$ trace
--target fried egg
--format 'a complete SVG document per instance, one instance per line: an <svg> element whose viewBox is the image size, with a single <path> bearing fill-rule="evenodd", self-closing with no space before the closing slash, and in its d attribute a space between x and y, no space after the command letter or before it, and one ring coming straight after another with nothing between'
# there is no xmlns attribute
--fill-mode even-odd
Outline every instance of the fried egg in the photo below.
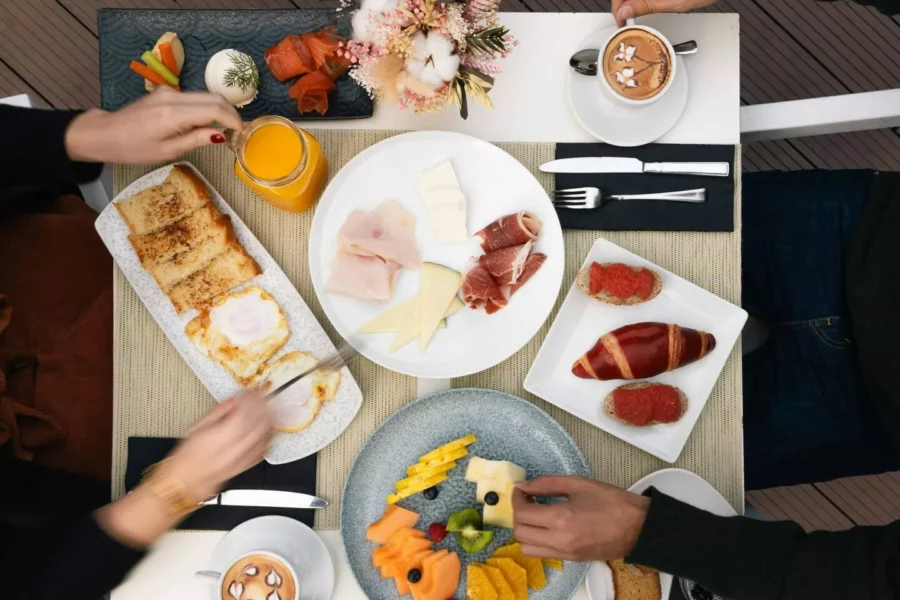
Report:
<svg viewBox="0 0 900 600"><path fill-rule="evenodd" d="M276 396L273 402L277 430L285 432L296 432L308 427L318 414L323 402L331 401L336 395L341 376L339 372L333 371L316 370ZM309 352L298 351L288 353L268 365L260 377L260 385L267 385L270 392L297 375L315 366L319 359Z"/></svg>
<svg viewBox="0 0 900 600"><path fill-rule="evenodd" d="M285 316L277 302L267 292L256 286L249 286L243 290L220 296L213 301L212 305L186 325L185 333L205 356L217 362L230 373L237 383L247 386L257 375L267 360L281 348L290 336Z"/></svg>

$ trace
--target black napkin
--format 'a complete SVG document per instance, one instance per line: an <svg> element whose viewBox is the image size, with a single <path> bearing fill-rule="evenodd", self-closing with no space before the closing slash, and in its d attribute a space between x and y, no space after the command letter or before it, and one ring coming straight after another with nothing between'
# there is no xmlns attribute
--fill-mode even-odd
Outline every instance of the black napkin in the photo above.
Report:
<svg viewBox="0 0 900 600"><path fill-rule="evenodd" d="M615 201L595 210L556 209L563 228L599 230L694 231L733 231L734 179L733 175L735 147L728 145L693 145L655 144L634 148L623 148L601 143L561 143L556 146L556 159L595 156L631 157L647 162L728 162L731 166L731 175L727 177L678 175L597 173L593 174L555 174L556 190L581 187L598 187L605 195L651 193L707 188L707 201L701 204L663 201Z"/></svg>
<svg viewBox="0 0 900 600"><path fill-rule="evenodd" d="M304 493L312 495L316 494L317 455L314 454L301 460L281 465L273 465L263 462L236 477L226 484L225 489L269 489ZM201 508L190 515L178 528L183 529L214 530L229 530L246 521L257 517L269 515L280 515L298 520L313 528L315 510L264 507L210 506ZM128 458L125 479L126 490L130 490L141 481L145 469L163 459L179 440L170 438L147 438L133 437L128 439Z"/></svg>

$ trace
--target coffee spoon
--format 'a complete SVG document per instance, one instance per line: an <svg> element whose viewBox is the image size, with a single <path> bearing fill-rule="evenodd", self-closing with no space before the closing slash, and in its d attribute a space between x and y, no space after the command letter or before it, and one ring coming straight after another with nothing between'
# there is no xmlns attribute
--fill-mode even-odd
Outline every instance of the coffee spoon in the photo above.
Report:
<svg viewBox="0 0 900 600"><path fill-rule="evenodd" d="M569 63L572 68L577 72L584 75L593 76L597 74L597 63L599 55L599 50L595 49L583 49L575 53L570 59ZM698 51L698 46L696 41L692 40L672 46L676 55L684 55L693 54Z"/></svg>

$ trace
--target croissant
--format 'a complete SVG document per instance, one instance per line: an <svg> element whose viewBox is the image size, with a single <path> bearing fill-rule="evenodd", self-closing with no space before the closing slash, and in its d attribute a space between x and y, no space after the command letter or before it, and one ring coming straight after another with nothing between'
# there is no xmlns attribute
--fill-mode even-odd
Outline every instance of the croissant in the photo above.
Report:
<svg viewBox="0 0 900 600"><path fill-rule="evenodd" d="M712 334L671 324L644 322L625 326L603 335L593 347L573 364L572 373L579 378L607 380L620 379L627 380L649 378L699 360L711 352L717 344Z"/></svg>

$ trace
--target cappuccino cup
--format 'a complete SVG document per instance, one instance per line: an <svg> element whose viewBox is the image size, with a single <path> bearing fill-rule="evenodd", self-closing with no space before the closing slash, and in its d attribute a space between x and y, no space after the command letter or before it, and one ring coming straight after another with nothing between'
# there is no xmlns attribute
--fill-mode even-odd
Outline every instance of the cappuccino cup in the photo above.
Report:
<svg viewBox="0 0 900 600"><path fill-rule="evenodd" d="M299 600L299 582L296 572L284 558L270 551L255 551L236 557L223 572L207 571L200 571L195 574L215 584L217 592L216 598L220 600Z"/></svg>
<svg viewBox="0 0 900 600"><path fill-rule="evenodd" d="M612 33L602 45L598 60L598 81L611 98L622 104L636 107L650 104L662 98L670 88L675 78L677 66L676 56L672 45L665 36L655 29L646 26L634 24L633 20L629 20L628 24Z"/></svg>

